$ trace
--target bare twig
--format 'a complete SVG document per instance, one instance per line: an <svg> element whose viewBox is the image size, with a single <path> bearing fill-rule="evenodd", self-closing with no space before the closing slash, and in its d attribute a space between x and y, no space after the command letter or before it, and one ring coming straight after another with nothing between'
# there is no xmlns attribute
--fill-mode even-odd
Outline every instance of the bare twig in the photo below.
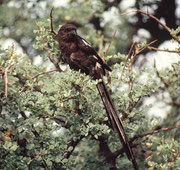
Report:
<svg viewBox="0 0 180 170"><path fill-rule="evenodd" d="M173 38L174 39L179 43L180 43L180 39L174 34L172 33L170 29L157 18L156 17L152 15L147 12L142 11L138 9L134 10L131 11L126 13L122 13L122 15L125 15L130 13L135 12L141 13L148 16L156 21L165 29L166 29Z"/></svg>
<svg viewBox="0 0 180 170"><path fill-rule="evenodd" d="M53 29L53 17L52 16L53 8L52 6L50 13L50 28L52 29L49 31L55 35L57 35L55 31Z"/></svg>
<svg viewBox="0 0 180 170"><path fill-rule="evenodd" d="M131 54L134 47L136 43L137 42L133 42L133 44L132 44L126 59L122 72L120 78L120 82L122 80L122 76L124 72L127 62Z"/></svg>
<svg viewBox="0 0 180 170"><path fill-rule="evenodd" d="M61 101L64 102L68 101L72 99L75 99L75 96L71 96L63 100Z"/></svg>
<svg viewBox="0 0 180 170"><path fill-rule="evenodd" d="M106 57L107 54L112 43L115 37L117 30L117 28L114 32L114 33L110 42L106 51L104 55Z"/></svg>
<svg viewBox="0 0 180 170"><path fill-rule="evenodd" d="M140 49L138 48L137 43L134 45L135 50L133 51L135 51L133 56L132 57L130 61L130 68L132 68L132 66L137 57L137 55L138 55L147 48L151 45L157 41L158 40L155 40L149 43L144 47Z"/></svg>
<svg viewBox="0 0 180 170"><path fill-rule="evenodd" d="M106 57L110 47L115 37L117 30L117 28L114 32L114 33L110 42L107 49L104 53L104 58L102 58L104 61L105 56ZM106 73L107 79L109 84L111 84L111 76L110 78L109 73L107 70ZM102 46L102 43L100 43L100 46ZM101 37L104 38L104 37L105 36ZM106 62L106 61L105 60L105 62Z"/></svg>
<svg viewBox="0 0 180 170"><path fill-rule="evenodd" d="M139 50L137 54L135 55L138 55L139 54L151 45L157 41L158 40L155 40L151 42L146 45L146 46Z"/></svg>
<svg viewBox="0 0 180 170"><path fill-rule="evenodd" d="M165 131L163 132L167 131L178 128L180 127L180 124L176 124L178 125L168 127L166 128L161 128L161 129L150 132L144 133L137 135L136 135L132 138L130 139L130 143L131 143L135 140L139 138L144 138L142 137L153 135L158 133L162 131Z"/></svg>
<svg viewBox="0 0 180 170"><path fill-rule="evenodd" d="M147 46L149 46L157 41L158 40L155 40L151 42L144 47L140 49L138 48L138 44L136 43L135 42L134 47L135 51L134 49L134 54L131 59L129 65L129 71L131 76L133 74L132 67L133 64L136 60L138 55L147 48L149 47ZM129 84L131 90L133 86L133 82L130 76L130 79Z"/></svg>
<svg viewBox="0 0 180 170"><path fill-rule="evenodd" d="M166 52L175 53L180 53L180 50L172 50L164 49L160 49L153 47L149 46L148 49L156 51Z"/></svg>
<svg viewBox="0 0 180 170"><path fill-rule="evenodd" d="M180 107L180 102L172 101L171 102L167 102L167 104L174 106Z"/></svg>
<svg viewBox="0 0 180 170"><path fill-rule="evenodd" d="M32 79L34 79L41 75L54 72L59 70L55 69L53 70L41 72L31 78Z"/></svg>
<svg viewBox="0 0 180 170"><path fill-rule="evenodd" d="M138 45L136 42L134 45L134 56L133 54L131 60L130 58L129 68L129 72L131 76L129 76L129 89L132 90L133 86L132 74L133 76L132 66L137 57L138 52L139 53ZM130 95L129 97L131 98Z"/></svg>
<svg viewBox="0 0 180 170"><path fill-rule="evenodd" d="M15 56L14 51L14 44L12 44L12 49L11 53L9 57L9 60L7 62L7 67L3 69L5 70L3 71L2 71L4 75L5 89L5 96L7 99L8 95L8 73L10 69L15 63L13 60L14 56ZM19 59L20 61L24 56Z"/></svg>

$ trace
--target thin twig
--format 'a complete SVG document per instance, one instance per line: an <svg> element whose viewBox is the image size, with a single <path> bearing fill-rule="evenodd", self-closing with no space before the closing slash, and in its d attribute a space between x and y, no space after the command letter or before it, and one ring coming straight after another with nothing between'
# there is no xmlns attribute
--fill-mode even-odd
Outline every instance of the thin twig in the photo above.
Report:
<svg viewBox="0 0 180 170"><path fill-rule="evenodd" d="M135 43L137 44L134 44L135 51L134 49L134 54L131 59L130 62L130 66L128 66L132 69L132 66L134 62L137 58L137 54L138 55L152 44L156 42L158 40L155 40L149 43L144 47L140 49L139 49L137 45L139 44ZM131 71L132 71L133 70L131 70Z"/></svg>
<svg viewBox="0 0 180 170"><path fill-rule="evenodd" d="M10 69L15 63L16 62L12 62L7 68L5 68L4 74L5 88L5 96L7 99L8 95L8 73Z"/></svg>
<svg viewBox="0 0 180 170"><path fill-rule="evenodd" d="M148 49L156 51L166 52L175 53L180 53L180 50L172 50L164 49L160 49L153 47L149 46Z"/></svg>
<svg viewBox="0 0 180 170"><path fill-rule="evenodd" d="M142 137L153 135L158 133L162 131L165 131L163 132L167 131L178 128L180 127L180 124L176 124L178 125L168 127L166 128L161 128L161 129L150 132L140 134L136 135L132 138L130 139L130 143L131 143L135 140L139 138L144 138Z"/></svg>
<svg viewBox="0 0 180 170"><path fill-rule="evenodd" d="M75 99L75 96L71 96L63 100L61 101L64 102L68 101L72 99Z"/></svg>
<svg viewBox="0 0 180 170"><path fill-rule="evenodd" d="M107 49L104 54L104 58L106 57L112 43L115 37L117 30L117 28L114 32L114 33L110 42ZM109 75L109 73L107 70L106 73L107 79L109 84L111 84L111 79ZM104 60L105 59L103 59L103 60Z"/></svg>
<svg viewBox="0 0 180 170"><path fill-rule="evenodd" d="M131 91L133 87L133 83L132 76L133 75L132 66L134 62L137 57L137 55L139 52L138 46L137 45L139 44L135 43L134 46L134 55L133 53L131 60L130 58L129 69L129 75L130 73L129 80L129 87L130 91ZM130 96L129 96L130 98L132 97Z"/></svg>
<svg viewBox="0 0 180 170"><path fill-rule="evenodd" d="M135 55L138 55L139 54L151 45L157 41L158 40L155 40L151 42L146 45L146 46L139 50L137 54Z"/></svg>
<svg viewBox="0 0 180 170"><path fill-rule="evenodd" d="M157 41L158 40L155 40L149 43L144 47L140 49L138 49L137 44L137 42L134 46L135 50L133 51L135 51L133 56L132 57L130 61L130 62L129 66L130 64L129 69L130 67L132 72L132 66L137 57L137 55L138 55L147 48L151 45Z"/></svg>
<svg viewBox="0 0 180 170"><path fill-rule="evenodd" d="M4 72L4 76L5 86L5 96L7 99L8 95L8 69L6 68Z"/></svg>
<svg viewBox="0 0 180 170"><path fill-rule="evenodd" d="M11 60L13 59L12 55L13 57L14 49L14 44L12 44L12 49L10 54L9 57L7 64L7 66L4 71L4 75L5 89L5 96L7 99L8 95L8 74L9 68L11 65Z"/></svg>
<svg viewBox="0 0 180 170"><path fill-rule="evenodd" d="M114 33L110 42L106 51L104 55L106 57L107 54L112 43L115 37L117 30L117 28L114 32Z"/></svg>
<svg viewBox="0 0 180 170"><path fill-rule="evenodd" d="M50 13L50 28L52 29L49 31L55 35L57 35L53 28L53 17L52 16L53 8L52 6Z"/></svg>
<svg viewBox="0 0 180 170"><path fill-rule="evenodd" d="M156 134L162 131L166 132L167 131L178 128L180 127L180 124L174 126L172 126L165 128L161 128L161 129L150 132L137 135L136 135L132 138L129 140L130 145L132 148L137 146L139 144L132 144L136 139L146 137L144 136L148 136ZM122 149L116 151L113 153L114 157L118 157L120 155L124 152L124 148L120 148Z"/></svg>
<svg viewBox="0 0 180 170"><path fill-rule="evenodd" d="M167 89L168 86L169 88L170 80L166 81L161 77L159 71L157 69L156 65L156 61L154 59L154 66L156 73L158 77Z"/></svg>
<svg viewBox="0 0 180 170"><path fill-rule="evenodd" d="M8 72L10 69L15 63L13 60L15 54L14 53L14 44L12 44L12 50L7 63L8 64L4 71L4 75L5 89L5 96L7 99L8 95ZM22 58L21 56L20 60Z"/></svg>
<svg viewBox="0 0 180 170"><path fill-rule="evenodd" d="M173 106L175 106L180 107L180 102L172 101L171 102L167 102L165 103Z"/></svg>
<svg viewBox="0 0 180 170"><path fill-rule="evenodd" d="M132 44L128 54L126 58L126 60L123 68L122 71L120 78L120 82L122 80L122 76L124 72L127 62L131 54L135 44L136 44L136 42L132 42L134 43Z"/></svg>
<svg viewBox="0 0 180 170"><path fill-rule="evenodd" d="M148 16L156 21L165 29L166 29L173 38L174 39L179 43L180 43L180 39L174 34L172 33L170 29L157 18L156 17L152 15L147 12L142 11L138 9L134 10L131 11L126 13L122 13L121 15L125 15L133 12L138 12Z"/></svg>
<svg viewBox="0 0 180 170"><path fill-rule="evenodd" d="M32 79L34 79L41 75L53 72L57 71L59 70L55 69L53 70L41 72L31 78Z"/></svg>

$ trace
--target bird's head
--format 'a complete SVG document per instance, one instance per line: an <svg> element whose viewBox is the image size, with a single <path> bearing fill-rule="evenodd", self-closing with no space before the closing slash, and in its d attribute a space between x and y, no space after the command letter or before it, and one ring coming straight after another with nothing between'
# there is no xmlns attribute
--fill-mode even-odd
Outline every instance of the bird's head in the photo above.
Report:
<svg viewBox="0 0 180 170"><path fill-rule="evenodd" d="M76 33L77 34L76 30L76 26L72 24L64 24L66 25L62 25L58 32L58 37L64 40L71 40L74 36L75 38Z"/></svg>

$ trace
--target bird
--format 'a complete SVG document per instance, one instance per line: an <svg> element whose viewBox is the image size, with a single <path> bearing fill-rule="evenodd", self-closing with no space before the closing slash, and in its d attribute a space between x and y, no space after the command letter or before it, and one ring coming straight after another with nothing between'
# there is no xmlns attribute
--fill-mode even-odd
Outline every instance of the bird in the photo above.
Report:
<svg viewBox="0 0 180 170"><path fill-rule="evenodd" d="M113 71L111 69L106 63L97 53L90 45L87 41L77 34L76 27L72 24L65 24L59 29L57 37L59 43L59 47L61 51L61 57L65 63L69 64L70 68L78 71L79 70L84 73L85 73L94 79L100 79L101 75L105 75L105 70L109 71Z"/></svg>
<svg viewBox="0 0 180 170"><path fill-rule="evenodd" d="M59 44L59 48L61 52L60 56L64 62L68 64L70 68L74 70L79 71L88 75L94 80L101 79L96 85L105 108L110 122L114 130L117 132L123 146L125 152L128 158L132 163L135 170L139 169L134 155L129 143L128 138L125 132L122 120L120 118L115 107L110 94L102 77L106 75L106 71L108 72L112 71L110 67L107 64L97 53L93 47L83 38L77 34L77 29L75 25L71 24L65 24L60 27L60 28L56 37Z"/></svg>

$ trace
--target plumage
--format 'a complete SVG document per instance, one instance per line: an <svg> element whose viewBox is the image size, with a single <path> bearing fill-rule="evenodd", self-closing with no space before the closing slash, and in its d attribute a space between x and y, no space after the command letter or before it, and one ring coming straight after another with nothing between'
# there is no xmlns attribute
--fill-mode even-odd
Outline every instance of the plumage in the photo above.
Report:
<svg viewBox="0 0 180 170"><path fill-rule="evenodd" d="M76 28L74 25L70 24L66 24L61 27L58 32L57 38L59 43L59 47L61 51L61 56L64 61L69 64L70 68L76 70L80 70L88 75L89 75L94 79L100 79L101 75L105 75L105 70L111 71L110 67L105 63L102 59L90 45L90 44L76 33Z"/></svg>

